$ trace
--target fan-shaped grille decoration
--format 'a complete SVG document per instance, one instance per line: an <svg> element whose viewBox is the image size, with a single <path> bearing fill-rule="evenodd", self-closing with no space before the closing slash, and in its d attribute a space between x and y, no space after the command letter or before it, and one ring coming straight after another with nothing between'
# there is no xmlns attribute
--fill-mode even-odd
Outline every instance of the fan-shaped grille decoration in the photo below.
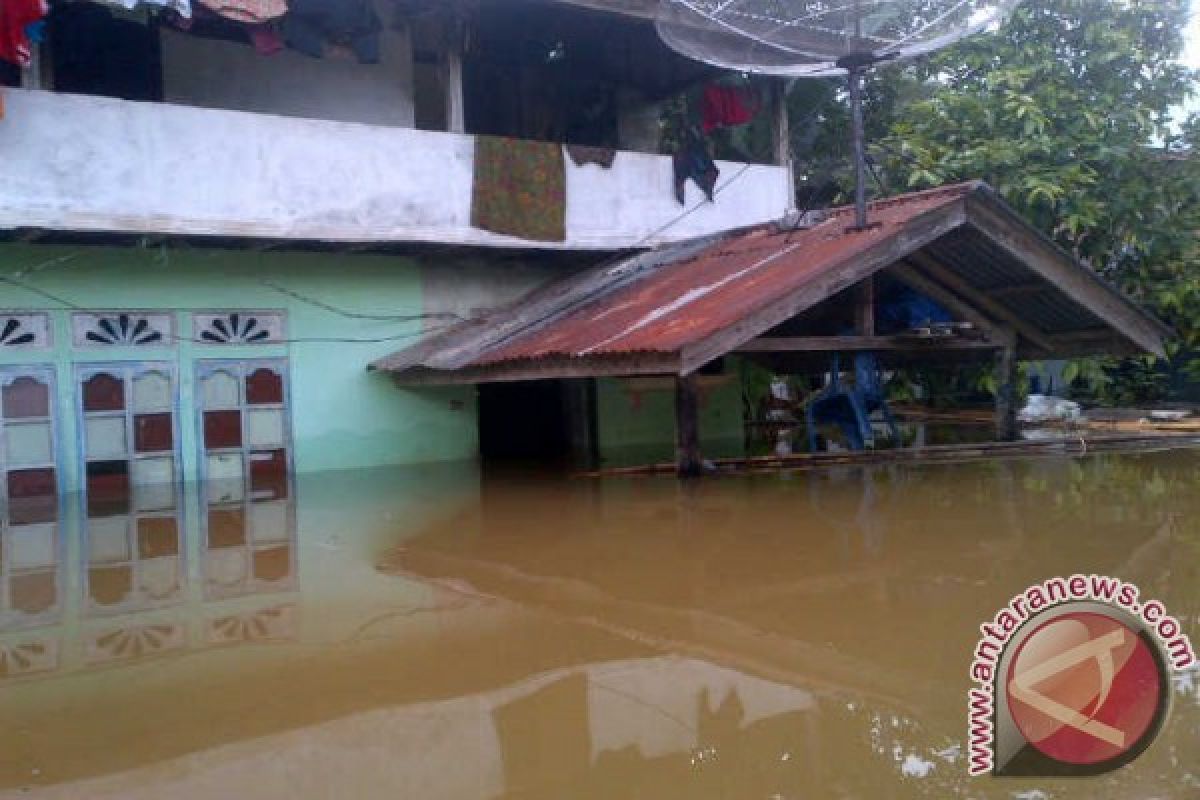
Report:
<svg viewBox="0 0 1200 800"><path fill-rule="evenodd" d="M57 657L57 649L52 643L39 641L12 644L0 643L0 678L5 678L51 670L56 667Z"/></svg>
<svg viewBox="0 0 1200 800"><path fill-rule="evenodd" d="M134 312L108 312L95 314L89 313L75 315L75 334L76 344L82 346L162 346L170 343L170 317L166 314L142 314Z"/></svg>
<svg viewBox="0 0 1200 800"><path fill-rule="evenodd" d="M7 315L0 314L0 347L37 347L46 345L48 336L48 325L44 315L35 314Z"/></svg>
<svg viewBox="0 0 1200 800"><path fill-rule="evenodd" d="M183 631L180 625L163 623L124 628L98 635L90 643L88 650L89 662L93 663L120 660L133 660L181 648L184 643Z"/></svg>
<svg viewBox="0 0 1200 800"><path fill-rule="evenodd" d="M294 636L294 606L286 605L214 619L210 621L208 634L210 642L217 644L224 644L240 642L258 642L287 640Z"/></svg>
<svg viewBox="0 0 1200 800"><path fill-rule="evenodd" d="M282 339L282 314L270 312L255 312L234 311L214 314L197 314L194 318L194 328L201 343L216 344L247 345L275 343Z"/></svg>

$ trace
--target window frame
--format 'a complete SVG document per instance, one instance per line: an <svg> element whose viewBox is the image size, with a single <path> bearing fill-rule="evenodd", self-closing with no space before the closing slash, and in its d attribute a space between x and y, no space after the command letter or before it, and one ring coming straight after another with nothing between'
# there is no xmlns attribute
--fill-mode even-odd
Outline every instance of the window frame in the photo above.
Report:
<svg viewBox="0 0 1200 800"><path fill-rule="evenodd" d="M78 434L78 450L81 493L86 497L88 490L88 465L93 462L125 461L129 463L128 476L131 496L135 491L133 463L162 457L169 452L173 461L173 474L170 483L174 499L171 507L178 508L184 469L182 461L180 384L178 367L173 361L104 361L100 362L82 362L74 364L74 389ZM170 382L169 409L172 419L172 446L170 450L149 451L140 453L136 450L136 418L138 414L133 403L133 382L140 375L156 372L165 373ZM125 458L90 459L88 455L87 420L96 418L121 418L125 424ZM123 383L124 407L118 411L85 411L82 387L85 381L101 373L120 377ZM134 502L130 507L130 513L139 506Z"/></svg>
<svg viewBox="0 0 1200 800"><path fill-rule="evenodd" d="M196 416L197 474L200 487L200 545L204 596L208 601L262 594L282 593L293 590L296 584L298 560L293 480L294 474L294 448L289 359L285 356L243 358L197 358L194 363L194 403ZM252 488L251 465L253 452L265 450L250 443L248 410L269 409L282 411L282 443L274 449L285 451L284 496L256 494ZM227 408L208 409L205 399L205 380L221 371L230 374L237 379L241 442L239 447L208 448L205 436L205 412L231 410ZM239 454L242 460L241 494L237 497L211 495L214 485L209 479L208 463L210 454ZM214 550L240 553L246 572L238 586L216 586L208 572L209 560ZM282 403L250 404L247 397L246 379L260 368L268 368L281 378ZM260 541L255 538L255 519L251 509L256 505L268 505L281 507L287 537L283 540L271 539ZM275 581L260 580L254 577L253 567L256 554L285 546L288 550L288 569L285 577ZM235 512L240 515L241 543L211 547L211 511Z"/></svg>
<svg viewBox="0 0 1200 800"><path fill-rule="evenodd" d="M24 423L43 422L48 424L50 434L49 463L22 464L13 468L8 462L8 422L0 404L0 550L0 631L14 631L40 627L55 623L63 611L64 584L63 559L63 458L57 388L57 370L53 364L38 363L34 364L0 364L0 392L21 378L32 377L47 388L47 416L17 418ZM8 489L8 475L15 470L53 470L54 480L53 517L48 520L13 524ZM13 528L49 526L52 539L50 546L52 564L48 566L15 567L12 559ZM10 602L12 579L30 575L49 573L54 575L55 600L49 607L34 613L15 610Z"/></svg>
<svg viewBox="0 0 1200 800"><path fill-rule="evenodd" d="M268 448L251 446L249 439L248 409L277 410L282 412L283 426L282 443L274 449L285 451L285 472L289 485L294 472L294 430L290 384L290 364L287 356L239 359L221 358L197 358L194 362L194 407L196 419L196 441L198 449L197 478L204 486L209 484L209 470L208 459L210 454L239 454L242 458L242 474L245 499L252 500L250 464L252 452ZM217 372L233 373L237 379L239 395L237 410L240 416L241 442L239 447L220 447L210 450L207 446L205 432L205 413L230 409L207 409L204 396L204 381ZM282 403L262 404L248 404L246 394L246 378L259 368L268 368L280 376L283 395Z"/></svg>
<svg viewBox="0 0 1200 800"><path fill-rule="evenodd" d="M185 599L187 587L186 535L183 517L183 499L184 465L182 460L180 383L178 366L172 361L102 361L75 363L74 368L74 399L79 430L78 453L80 468L80 511L83 533L80 557L84 566L81 583L84 614L89 617L111 616L179 605ZM150 410L150 414L171 413L172 449L139 453L136 448L136 418L139 414L134 401L134 386L136 378L153 373L165 375L170 383L168 394L168 411ZM141 521L149 519L171 519L175 525L176 551L173 556L159 556L155 558L174 558L177 565L177 585L174 592L164 597L148 597L141 580L145 562L151 559L140 554ZM129 505L122 511L94 515L90 513L88 471L89 463L121 460L127 463ZM87 420L97 418L123 419L125 428L125 454L123 459L88 458ZM167 453L172 459L172 480L149 485L169 488L171 502L144 506L139 500L146 488L134 481L134 462L164 457ZM124 523L127 557L120 560L92 562L93 520L120 520ZM87 380L103 373L118 378L122 381L123 409L114 411L85 411L83 386ZM130 591L122 601L110 605L95 603L91 593L93 568L129 567L130 573Z"/></svg>

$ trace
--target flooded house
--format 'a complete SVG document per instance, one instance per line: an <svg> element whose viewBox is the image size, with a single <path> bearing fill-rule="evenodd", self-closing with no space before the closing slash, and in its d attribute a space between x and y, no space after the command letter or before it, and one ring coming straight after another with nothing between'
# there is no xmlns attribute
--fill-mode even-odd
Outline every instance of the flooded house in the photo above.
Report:
<svg viewBox="0 0 1200 800"><path fill-rule="evenodd" d="M789 208L792 177L777 148L780 85L769 81L750 85L672 53L658 41L651 21L620 3L535 2L351 2L363 19L346 23L354 36L328 33L316 11L304 25L249 25L246 12L193 2L190 20L175 5L54 2L26 68L8 75L0 137L4 167L0 176L0 363L6 400L7 484L10 495L148 485L203 478L269 484L284 473L475 458L480 449L514 447L509 429L522 425L535 454L587 433L570 429L567 409L594 402L599 436L620 439L629 395L616 385L567 396L556 386L516 395L491 387L401 388L367 365L423 337L616 254L768 222ZM678 97L732 80L739 96L753 96L758 148L726 146L716 185L679 182L660 120ZM729 435L738 430L738 391L729 383L720 415ZM559 422L547 443L537 430Z"/></svg>
<svg viewBox="0 0 1200 800"><path fill-rule="evenodd" d="M829 372L832 358L868 353L881 364L988 362L1001 380L995 433L1011 434L1015 361L1092 353L1161 352L1168 330L1026 224L984 184L968 183L876 201L863 228L843 209L795 214L782 83L721 72L671 53L655 35L652 0L165 0L55 2L0 58L0 798L478 798L1067 796L1075 778L981 784L966 779L963 694L978 627L1023 584L1074 571L1119 575L1152 589L1194 633L1200 616L1200 521L1194 449L1057 459L840 466L809 475L751 472L694 482L663 475L576 480L557 466L633 452L696 472L703 458L744 452L741 364L752 360L781 374ZM1193 668L1168 688L1178 705L1141 772L1121 771L1094 796L1180 795L1193 789L1200 674ZM899 296L939 307L939 336L891 316ZM529 458L556 465L536 478L481 465Z"/></svg>
<svg viewBox="0 0 1200 800"><path fill-rule="evenodd" d="M145 4L132 11L97 2L54 2L24 70L8 76L0 134L0 296L8 492L14 497L64 490L115 491L195 479L269 485L290 473L477 458L597 461L629 448L671 452L678 427L693 469L704 441L708 454L741 454L744 406L735 364L746 357L782 370L825 368L831 351L945 358L1041 357L1090 352L1158 351L1167 332L1030 229L984 186L965 186L885 201L868 229L855 232L839 212L785 222L793 197L782 82L722 72L672 53L655 35L651 2L446 2L349 2L356 13L332 22L316 7L278 18L282 2L251 12L234 4ZM902 330L877 331L874 318L895 285L930 297L980 336L928 346Z"/></svg>

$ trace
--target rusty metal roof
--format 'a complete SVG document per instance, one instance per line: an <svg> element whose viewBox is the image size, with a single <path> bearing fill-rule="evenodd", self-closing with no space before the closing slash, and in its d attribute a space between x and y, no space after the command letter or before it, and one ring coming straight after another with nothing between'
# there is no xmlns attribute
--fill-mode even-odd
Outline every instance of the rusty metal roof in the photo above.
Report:
<svg viewBox="0 0 1200 800"><path fill-rule="evenodd" d="M491 380L607 374L687 373L880 270L899 263L950 280L957 293L981 293L992 315L1009 320L1034 341L1042 356L1089 351L1160 350L1168 331L1023 221L984 184L967 183L906 195L872 204L868 230L851 230L852 209L836 209L814 226L796 230L775 224L665 248L555 282L486 317L464 323L371 366L426 381Z"/></svg>

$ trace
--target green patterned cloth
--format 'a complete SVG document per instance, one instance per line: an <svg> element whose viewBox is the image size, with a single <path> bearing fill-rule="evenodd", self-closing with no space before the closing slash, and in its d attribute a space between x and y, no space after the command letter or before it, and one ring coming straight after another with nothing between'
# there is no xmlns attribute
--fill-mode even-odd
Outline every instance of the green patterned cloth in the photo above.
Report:
<svg viewBox="0 0 1200 800"><path fill-rule="evenodd" d="M474 175L471 220L472 226L493 232L536 241L565 241L566 180L563 150L561 144L478 136L475 144Z"/></svg>

